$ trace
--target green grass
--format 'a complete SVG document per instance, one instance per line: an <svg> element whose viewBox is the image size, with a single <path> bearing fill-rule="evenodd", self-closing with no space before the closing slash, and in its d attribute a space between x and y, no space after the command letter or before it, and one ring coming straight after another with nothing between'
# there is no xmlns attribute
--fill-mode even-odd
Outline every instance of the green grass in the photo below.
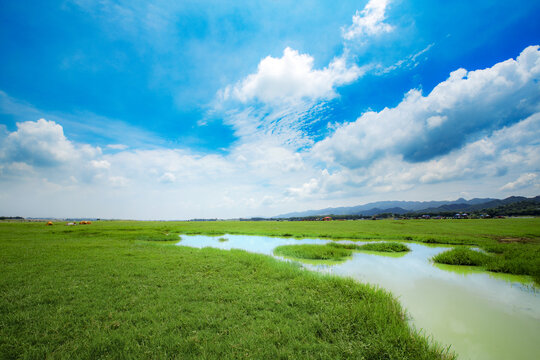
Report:
<svg viewBox="0 0 540 360"><path fill-rule="evenodd" d="M361 245L353 244L331 243L328 245L337 248L343 248L347 249L364 251L385 252L391 253L406 252L410 251L410 248L406 245L402 243L394 242L377 242L371 243Z"/></svg>
<svg viewBox="0 0 540 360"><path fill-rule="evenodd" d="M332 246L329 244L316 245L318 244L303 244L299 245L285 245L279 246L274 249L274 255L300 259L321 260L341 261L352 255L352 250L345 248Z"/></svg>
<svg viewBox="0 0 540 360"><path fill-rule="evenodd" d="M349 243L346 244L331 242L326 244L311 244L285 245L279 246L274 249L274 254L280 256L299 259L320 260L341 261L351 256L354 250L359 250L393 253L411 251L408 247L402 243L390 242L375 243L360 245Z"/></svg>
<svg viewBox="0 0 540 360"><path fill-rule="evenodd" d="M434 262L452 265L462 265L477 266L488 271L505 273L519 275L527 275L532 276L536 283L540 285L540 248L538 245L526 244L493 244L484 247L486 254L466 248L455 248L439 254L432 258Z"/></svg>
<svg viewBox="0 0 540 360"><path fill-rule="evenodd" d="M195 358L230 359L246 358L401 359L436 359L452 357L413 331L407 324L403 309L388 292L349 280L316 274L268 257L235 250L197 249L171 245L171 234L184 233L199 226L187 223L141 222L96 222L88 226L71 227L56 225L47 227L42 223L0 223L0 353L0 358L42 359L170 358L186 359ZM226 229L207 226L207 231L216 233Z"/></svg>
<svg viewBox="0 0 540 360"><path fill-rule="evenodd" d="M450 250L440 253L433 257L433 261L444 264L453 265L480 266L484 266L489 260L490 262L491 257L483 253L467 248L455 248Z"/></svg>
<svg viewBox="0 0 540 360"><path fill-rule="evenodd" d="M217 240L220 242L225 242L230 241L226 238L221 237Z"/></svg>
<svg viewBox="0 0 540 360"><path fill-rule="evenodd" d="M393 253L402 252L406 252L411 251L409 247L402 243L392 242L383 242L381 243L375 243L365 244L358 247L359 250L375 251L380 252L388 252Z"/></svg>

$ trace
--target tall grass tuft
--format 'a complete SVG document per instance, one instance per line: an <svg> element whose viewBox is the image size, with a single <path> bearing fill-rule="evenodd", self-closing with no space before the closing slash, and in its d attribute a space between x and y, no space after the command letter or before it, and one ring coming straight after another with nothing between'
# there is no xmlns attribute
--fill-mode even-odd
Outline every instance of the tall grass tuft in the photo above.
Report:
<svg viewBox="0 0 540 360"><path fill-rule="evenodd" d="M342 260L352 255L352 250L349 249L331 246L328 244L322 245L303 244L299 245L285 245L276 247L274 250L275 255L301 259L320 260L332 260L337 261Z"/></svg>
<svg viewBox="0 0 540 360"><path fill-rule="evenodd" d="M381 252L388 252L392 253L397 252L406 252L410 251L410 248L404 244L396 242L379 242L375 243L372 243L360 245L349 243L351 244L335 243L331 243L327 245L337 248L341 248L355 250L361 250Z"/></svg>
<svg viewBox="0 0 540 360"><path fill-rule="evenodd" d="M491 261L491 257L483 253L466 248L456 248L440 253L433 257L433 261L444 264L455 265L482 266L486 265L487 263Z"/></svg>

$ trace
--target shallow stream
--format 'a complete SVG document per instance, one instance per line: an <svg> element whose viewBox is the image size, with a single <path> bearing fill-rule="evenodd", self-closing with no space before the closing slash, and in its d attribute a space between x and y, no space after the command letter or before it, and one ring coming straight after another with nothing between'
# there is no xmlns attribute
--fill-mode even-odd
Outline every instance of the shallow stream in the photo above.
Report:
<svg viewBox="0 0 540 360"><path fill-rule="evenodd" d="M377 285L392 292L396 296L407 311L412 325L444 346L451 345L451 349L458 354L459 359L540 359L540 290L526 277L489 273L468 267L433 264L430 260L434 255L449 248L422 244L407 243L411 251L401 256L394 254L386 257L384 253L364 252L354 252L352 258L343 262L304 262L303 267L312 270L357 279L358 281ZM234 248L273 256L274 248L281 245L300 244L323 244L330 241L321 239L302 239L241 235L226 235L218 237L199 235L181 235L182 239L177 245L201 248L212 247L227 250Z"/></svg>

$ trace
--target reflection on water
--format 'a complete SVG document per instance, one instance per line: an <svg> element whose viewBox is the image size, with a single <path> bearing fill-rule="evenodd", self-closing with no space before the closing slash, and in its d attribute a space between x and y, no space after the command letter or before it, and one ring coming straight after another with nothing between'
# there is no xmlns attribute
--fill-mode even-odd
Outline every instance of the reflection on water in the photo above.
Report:
<svg viewBox="0 0 540 360"><path fill-rule="evenodd" d="M407 310L412 325L428 334L441 344L451 346L461 359L538 359L540 351L540 293L527 277L484 272L473 267L465 267L434 264L428 259L447 248L408 243L412 251L404 254L384 254L372 252L354 252L352 258L343 262L304 262L304 267L316 271L354 278L362 282L374 284L391 291L400 301ZM330 240L281 238L241 235L225 235L226 242L218 242L218 237L182 235L182 241L177 245L195 247L213 247L223 249L241 249L273 256L273 249L279 245L302 244L324 244Z"/></svg>

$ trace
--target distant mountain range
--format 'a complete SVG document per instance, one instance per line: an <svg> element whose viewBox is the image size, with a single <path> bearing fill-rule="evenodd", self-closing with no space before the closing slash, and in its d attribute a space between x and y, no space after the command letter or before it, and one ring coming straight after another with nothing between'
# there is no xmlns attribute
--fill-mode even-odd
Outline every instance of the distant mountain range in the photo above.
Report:
<svg viewBox="0 0 540 360"><path fill-rule="evenodd" d="M477 211L495 208L521 202L531 202L540 203L540 196L529 198L517 196L513 196L505 199L483 198L475 198L470 200L466 200L462 198L452 201L386 201L376 202L350 207L339 207L288 213L276 216L276 218L286 218L315 216L332 215L352 215L371 216L386 213L398 214L415 213L467 212Z"/></svg>

